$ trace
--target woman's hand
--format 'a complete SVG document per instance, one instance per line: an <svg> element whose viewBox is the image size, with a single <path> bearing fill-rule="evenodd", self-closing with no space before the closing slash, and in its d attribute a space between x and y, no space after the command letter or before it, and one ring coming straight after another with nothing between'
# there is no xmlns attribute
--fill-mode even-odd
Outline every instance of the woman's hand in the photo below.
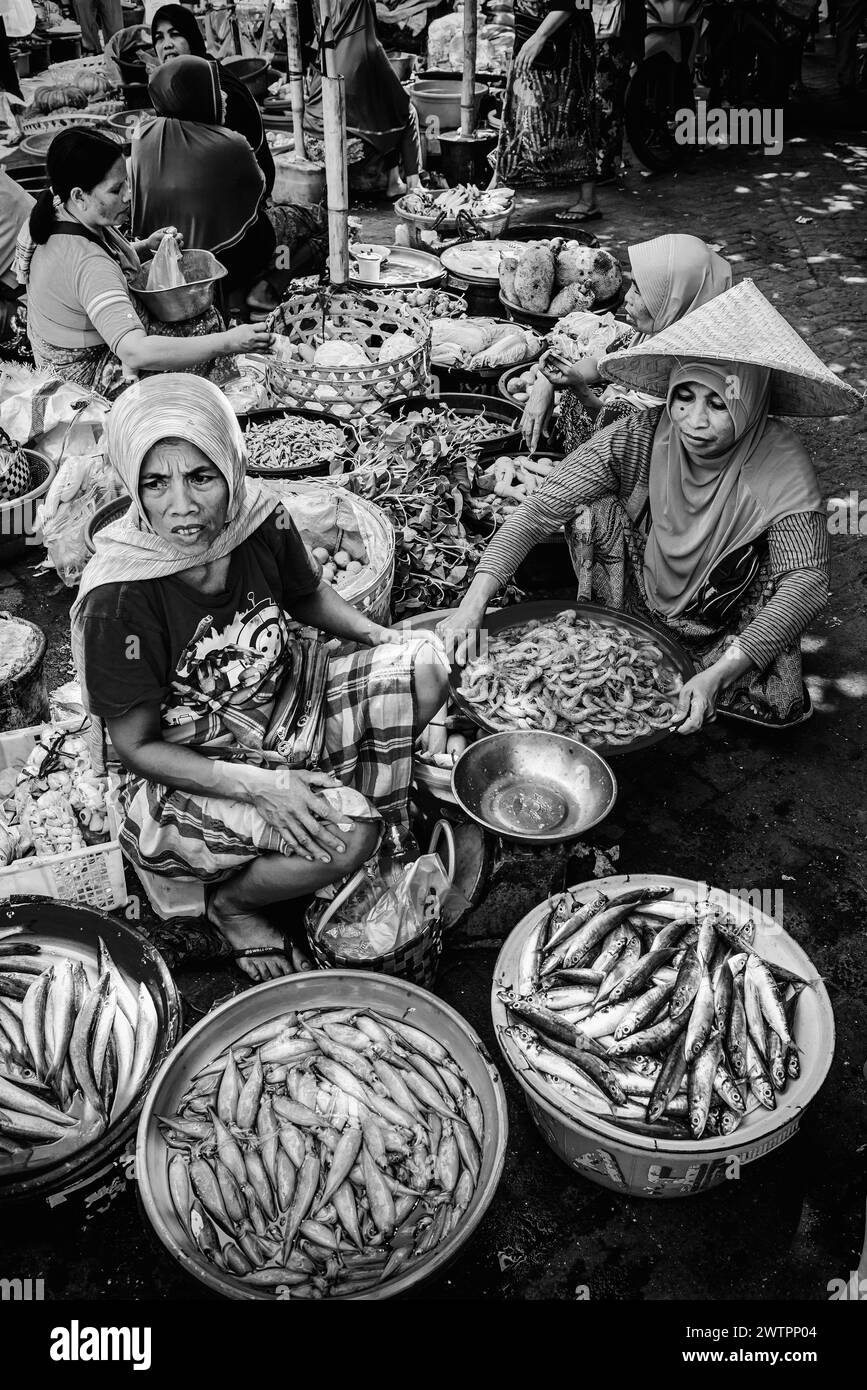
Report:
<svg viewBox="0 0 867 1390"><path fill-rule="evenodd" d="M402 631L394 631L380 624L371 623L369 632L365 640L365 646L374 647L400 641L403 635Z"/></svg>
<svg viewBox="0 0 867 1390"><path fill-rule="evenodd" d="M471 656L470 647L476 648L475 636L484 621L485 609L467 597L462 604L437 625L436 634L444 644L449 661L459 666L465 665Z"/></svg>
<svg viewBox="0 0 867 1390"><path fill-rule="evenodd" d="M590 383L598 380L597 363L591 359L583 359L577 362L568 361L549 351L540 359L539 366L548 382L554 387L561 389L571 388L580 395L586 393L590 388Z"/></svg>
<svg viewBox="0 0 867 1390"><path fill-rule="evenodd" d="M241 325L226 331L225 337L228 341L227 353L266 352L270 351L274 336L263 323Z"/></svg>
<svg viewBox="0 0 867 1390"><path fill-rule="evenodd" d="M678 705L672 720L672 727L676 728L679 734L689 734L697 731L706 723L715 719L715 704L722 682L721 675L712 668L697 674L684 684L679 694Z"/></svg>
<svg viewBox="0 0 867 1390"><path fill-rule="evenodd" d="M531 36L523 45L514 59L514 68L516 76L526 77L529 73L530 68L535 64L544 46L544 38L540 39L538 33Z"/></svg>
<svg viewBox="0 0 867 1390"><path fill-rule="evenodd" d="M174 226L168 226L157 230L151 233L142 243L152 254L156 254L165 235L174 235L177 239L179 247L183 250L184 244L184 238Z"/></svg>
<svg viewBox="0 0 867 1390"><path fill-rule="evenodd" d="M317 789L336 788L342 784L327 772L281 769L267 771L267 775L258 777L250 796L250 802L268 824L278 830L290 848L306 859L331 862L332 852L343 853L345 845L326 824L333 821L335 813L325 800L317 794Z"/></svg>
<svg viewBox="0 0 867 1390"><path fill-rule="evenodd" d="M548 433L552 415L555 394L553 384L543 376L538 376L529 394L521 421L521 430L525 445L532 452L538 451L543 435Z"/></svg>

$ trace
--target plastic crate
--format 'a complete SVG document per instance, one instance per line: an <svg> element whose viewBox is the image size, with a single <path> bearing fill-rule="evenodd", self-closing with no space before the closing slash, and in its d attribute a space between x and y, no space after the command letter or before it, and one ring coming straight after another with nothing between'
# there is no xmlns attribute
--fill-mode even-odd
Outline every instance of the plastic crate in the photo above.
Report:
<svg viewBox="0 0 867 1390"><path fill-rule="evenodd" d="M122 854L117 838L118 824L114 809L109 803L108 820L112 837L110 841L65 854L26 857L0 869L0 901L22 894L47 896L63 902L76 903L103 910L122 907L128 902ZM0 735L0 771L22 767L37 741L42 726L31 726Z"/></svg>

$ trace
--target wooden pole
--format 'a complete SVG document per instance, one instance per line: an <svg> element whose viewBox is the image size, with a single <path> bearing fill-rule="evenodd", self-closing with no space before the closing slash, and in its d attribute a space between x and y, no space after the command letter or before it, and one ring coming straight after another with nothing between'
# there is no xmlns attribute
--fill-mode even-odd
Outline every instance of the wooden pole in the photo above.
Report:
<svg viewBox="0 0 867 1390"><path fill-rule="evenodd" d="M264 55L267 45L268 37L274 2L274 0L267 0L267 4L264 17L262 33L259 48L259 56Z"/></svg>
<svg viewBox="0 0 867 1390"><path fill-rule="evenodd" d="M286 8L286 22L288 73L291 97L295 158L305 159L306 153L303 125L304 101L303 72L300 38L299 16L297 0L288 0Z"/></svg>
<svg viewBox="0 0 867 1390"><path fill-rule="evenodd" d="M477 44L477 0L464 0L463 11L463 30L464 48L461 101L461 122L460 133L463 138L473 137L476 130L476 117L474 91L475 87Z"/></svg>
<svg viewBox="0 0 867 1390"><path fill-rule="evenodd" d="M344 79L337 74L334 48L330 45L334 38L330 0L319 0L321 20L325 40L322 81L324 137L328 214L330 282L335 286L347 285L349 278L348 206L349 208Z"/></svg>

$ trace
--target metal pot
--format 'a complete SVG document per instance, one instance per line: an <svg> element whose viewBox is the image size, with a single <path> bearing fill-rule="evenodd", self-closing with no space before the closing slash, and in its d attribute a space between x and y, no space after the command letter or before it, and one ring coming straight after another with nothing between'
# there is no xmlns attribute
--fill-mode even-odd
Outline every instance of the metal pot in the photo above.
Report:
<svg viewBox="0 0 867 1390"><path fill-rule="evenodd" d="M163 322L171 323L184 321L200 315L213 304L215 282L227 275L226 269L208 250L190 249L182 253L181 266L186 283L178 288L162 290L147 290L148 266L143 267L130 282L130 288L154 317Z"/></svg>

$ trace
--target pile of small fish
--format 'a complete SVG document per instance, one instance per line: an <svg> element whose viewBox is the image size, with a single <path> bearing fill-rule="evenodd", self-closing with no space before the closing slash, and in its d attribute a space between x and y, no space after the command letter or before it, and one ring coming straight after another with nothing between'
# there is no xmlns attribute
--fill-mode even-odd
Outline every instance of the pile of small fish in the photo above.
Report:
<svg viewBox="0 0 867 1390"><path fill-rule="evenodd" d="M671 725L680 678L656 643L624 626L582 618L572 609L548 619L538 619L503 629L489 639L484 656L467 663L462 676L461 693L491 728L501 729L537 729L571 735L591 747L626 744Z"/></svg>
<svg viewBox="0 0 867 1390"><path fill-rule="evenodd" d="M566 1099L636 1133L696 1139L733 1133L757 1105L774 1110L777 1092L800 1073L799 1051L792 1033L798 995L813 983L764 958L753 946L754 924L738 922L715 901L671 901L672 887L627 888L611 896L600 892L583 905L568 892L553 899L548 913L529 934L523 948L515 987L498 995L516 1022L504 1032L529 1066Z"/></svg>
<svg viewBox="0 0 867 1390"><path fill-rule="evenodd" d="M82 961L56 954L33 940L0 940L0 1163L22 1164L31 1161L35 1147L39 1160L60 1158L99 1136L136 1095L153 1057L158 1031L157 1011L146 984L140 983L137 1000L101 939L91 976Z"/></svg>
<svg viewBox="0 0 867 1390"><path fill-rule="evenodd" d="M202 1255L222 1272L282 1298L320 1299L362 1292L405 1272L455 1231L471 1203L480 1175L484 1125L480 1102L449 1052L427 1033L376 1011L347 1008L289 1012L244 1034L195 1075L175 1115L158 1119L169 1153L167 1175L174 1212Z"/></svg>

